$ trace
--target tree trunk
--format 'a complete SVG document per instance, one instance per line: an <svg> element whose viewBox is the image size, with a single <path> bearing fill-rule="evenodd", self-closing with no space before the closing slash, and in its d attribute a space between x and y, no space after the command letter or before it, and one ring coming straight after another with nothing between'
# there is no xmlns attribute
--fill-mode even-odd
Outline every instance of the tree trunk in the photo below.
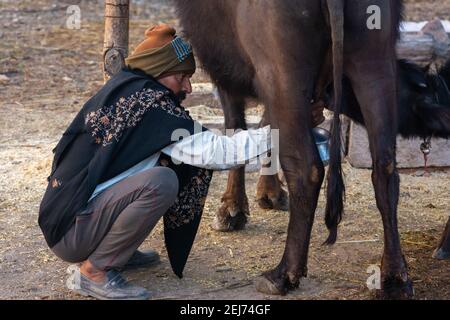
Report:
<svg viewBox="0 0 450 320"><path fill-rule="evenodd" d="M105 23L104 46L103 54L104 64L103 70L104 72L104 78L105 82L112 76L120 71L125 65L125 59L128 54L129 28L129 0L105 0Z"/></svg>

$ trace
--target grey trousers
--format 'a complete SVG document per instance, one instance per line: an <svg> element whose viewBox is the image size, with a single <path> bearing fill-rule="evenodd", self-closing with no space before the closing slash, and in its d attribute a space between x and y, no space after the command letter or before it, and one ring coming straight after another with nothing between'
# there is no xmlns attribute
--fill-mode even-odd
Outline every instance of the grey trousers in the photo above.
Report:
<svg viewBox="0 0 450 320"><path fill-rule="evenodd" d="M150 233L160 219L175 201L178 193L178 178L172 169L164 167L155 167L120 181L104 191L90 202L85 210L77 216L75 223L62 239L51 250L62 260L72 263L77 263L88 260L96 267L102 270L123 267Z"/></svg>

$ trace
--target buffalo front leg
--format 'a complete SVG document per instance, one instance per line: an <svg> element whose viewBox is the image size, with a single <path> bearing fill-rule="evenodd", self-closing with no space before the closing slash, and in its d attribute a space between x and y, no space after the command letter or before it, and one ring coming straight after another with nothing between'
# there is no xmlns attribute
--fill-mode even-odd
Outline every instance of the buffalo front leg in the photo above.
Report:
<svg viewBox="0 0 450 320"><path fill-rule="evenodd" d="M221 201L222 201L222 205L217 214L213 222L213 228L217 231L226 232L244 229L247 222L247 217L249 214L249 207L245 189L245 167L235 169L230 171L228 177L228 183L226 191L223 195Z"/></svg>
<svg viewBox="0 0 450 320"><path fill-rule="evenodd" d="M282 188L282 184L277 173L276 175L261 175L257 184L256 197L259 206L263 209L270 209L286 211L289 209L289 200L288 193Z"/></svg>
<svg viewBox="0 0 450 320"><path fill-rule="evenodd" d="M438 246L433 255L434 258L441 260L445 260L450 259L450 216L446 226L443 234Z"/></svg>
<svg viewBox="0 0 450 320"><path fill-rule="evenodd" d="M213 229L224 232L244 229L249 213L248 199L246 195L245 184L245 167L240 167L229 172L227 188L221 199L222 205L217 213L212 225ZM245 113L245 99L240 96L232 94L219 87L218 90L225 118L225 125L226 129L239 129L246 130Z"/></svg>
<svg viewBox="0 0 450 320"><path fill-rule="evenodd" d="M288 200L288 195L286 191L282 188L282 183L279 178L278 174L269 175L261 174L259 180L257 184L256 195L256 200L262 209L271 209L287 211L289 209ZM268 112L266 107L259 127L263 127L270 124ZM263 164L263 167L269 168L275 164L272 163ZM271 153L269 153L270 158Z"/></svg>

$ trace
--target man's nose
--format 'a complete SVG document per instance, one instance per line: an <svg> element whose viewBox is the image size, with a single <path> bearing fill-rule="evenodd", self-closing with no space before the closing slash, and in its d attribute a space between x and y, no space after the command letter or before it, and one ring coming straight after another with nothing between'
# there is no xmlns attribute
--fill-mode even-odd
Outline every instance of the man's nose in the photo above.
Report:
<svg viewBox="0 0 450 320"><path fill-rule="evenodd" d="M190 79L186 79L183 84L183 91L187 93L187 94L191 94L192 92L192 85Z"/></svg>

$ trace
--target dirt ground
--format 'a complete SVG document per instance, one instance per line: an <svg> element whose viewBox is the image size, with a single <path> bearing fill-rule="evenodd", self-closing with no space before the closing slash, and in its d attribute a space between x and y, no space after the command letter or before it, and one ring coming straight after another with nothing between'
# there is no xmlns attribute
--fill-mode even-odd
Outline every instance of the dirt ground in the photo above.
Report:
<svg viewBox="0 0 450 320"><path fill-rule="evenodd" d="M0 299L85 299L69 292L65 286L67 264L57 259L47 247L37 224L38 207L46 185L46 178L50 171L52 150L66 127L85 101L102 85L101 54L103 39L103 1L2 0L0 4L0 280ZM199 232L182 281L172 274L164 248L162 228L160 224L142 246L159 250L163 263L153 269L126 273L127 278L149 289L157 299L280 299L259 294L254 289L255 278L262 272L275 266L279 261L283 252L288 220L287 212L260 210L254 200L257 172L247 175L247 190L250 202L251 216L247 229L237 233L218 233L209 228L220 203L220 197L225 188L226 173L215 173ZM370 171L353 169L345 163L344 168L348 188L345 219L341 225L338 243L332 247L321 246L327 235L323 220L324 200L321 195L312 237L309 261L309 277L301 281L300 288L282 299L374 299L374 294L365 286L368 266L380 263L383 244L383 234L380 216L377 210L370 181ZM401 194L398 212L402 243L415 287L417 299L450 299L450 262L432 260L431 255L450 213L450 169L433 170L429 177L421 176L419 169L401 173ZM146 28L156 22L177 23L170 1L155 0L133 1L130 46L137 44ZM414 21L429 20L437 16L443 19L450 19L450 0L434 1L411 1L407 2L406 19ZM71 4L79 4L83 20L79 31L66 29L66 7ZM194 77L194 82L206 82L205 76Z"/></svg>

